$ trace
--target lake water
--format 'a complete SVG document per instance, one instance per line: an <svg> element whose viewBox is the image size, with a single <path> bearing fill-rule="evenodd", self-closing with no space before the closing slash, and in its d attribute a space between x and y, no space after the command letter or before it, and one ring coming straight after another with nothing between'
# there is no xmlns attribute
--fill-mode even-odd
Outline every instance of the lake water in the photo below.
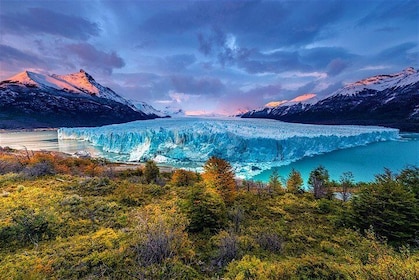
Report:
<svg viewBox="0 0 419 280"><path fill-rule="evenodd" d="M401 134L401 138L396 141L390 141L374 143L368 145L345 149L302 159L291 164L276 168L280 176L285 178L293 168L301 172L305 183L307 182L310 171L322 164L329 172L331 179L338 180L343 172L350 171L354 174L355 181L372 181L375 174L379 174L383 172L384 168L388 168L393 171L397 172L409 165L419 166L419 134ZM87 151L93 156L109 158L113 160L118 160L118 155L106 153L86 142L73 140L57 140L57 133L54 129L50 131L16 132L0 132L0 146L4 147L8 146L15 149L42 150L57 151L72 154L79 151ZM252 178L256 180L267 182L273 170L268 170Z"/></svg>
<svg viewBox="0 0 419 280"><path fill-rule="evenodd" d="M401 139L396 141L390 141L373 143L368 145L344 149L312 157L304 158L289 165L277 168L278 174L286 178L293 168L300 171L306 185L310 171L322 164L329 172L330 178L338 181L343 172L350 171L354 174L355 181L373 181L376 174L383 174L384 168L388 168L394 172L398 172L409 165L419 166L419 134L401 134ZM254 180L268 181L273 170L268 170L254 177Z"/></svg>
<svg viewBox="0 0 419 280"><path fill-rule="evenodd" d="M0 146L5 147L7 146L15 149L19 149L38 150L56 151L73 154L78 151L88 151L94 153L98 153L97 149L96 149L85 142L73 141L65 140L67 141L58 141L57 132L56 130L50 130L48 131L34 131L28 132L24 131L14 132L0 132Z"/></svg>

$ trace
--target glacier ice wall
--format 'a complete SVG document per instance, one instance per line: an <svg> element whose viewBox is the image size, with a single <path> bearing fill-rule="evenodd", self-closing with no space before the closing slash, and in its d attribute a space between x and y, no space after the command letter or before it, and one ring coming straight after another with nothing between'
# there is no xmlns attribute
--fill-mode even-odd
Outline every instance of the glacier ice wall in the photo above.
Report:
<svg viewBox="0 0 419 280"><path fill-rule="evenodd" d="M91 128L61 128L58 132L58 140L71 139L87 141L107 152L123 155L122 159L129 161L143 161L151 159L161 163L180 167L185 166L199 169L208 158L214 155L225 159L232 164L238 176L249 178L264 170L277 166L284 165L302 158L339 149L362 145L374 142L390 140L398 138L398 130L389 128L361 126L344 126L293 124L273 120L226 118L181 118L177 119L162 119L133 122L122 124Z"/></svg>

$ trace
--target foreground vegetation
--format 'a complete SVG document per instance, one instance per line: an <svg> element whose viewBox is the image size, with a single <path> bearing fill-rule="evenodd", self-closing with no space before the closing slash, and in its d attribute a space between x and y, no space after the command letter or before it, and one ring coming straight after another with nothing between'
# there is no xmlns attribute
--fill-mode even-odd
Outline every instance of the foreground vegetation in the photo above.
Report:
<svg viewBox="0 0 419 280"><path fill-rule="evenodd" d="M339 182L331 182L325 169L319 166L310 174L310 191L303 191L300 173L293 171L285 181L274 173L268 184L246 181L237 183L229 162L213 157L205 165L203 175L182 170L162 174L153 162L130 170L121 170L106 161L68 157L59 154L22 152L0 149L0 279L419 279L419 170L416 166L407 168L397 175L387 171L377 177L375 182L354 184L350 173L343 174ZM341 199L334 198L339 191Z"/></svg>

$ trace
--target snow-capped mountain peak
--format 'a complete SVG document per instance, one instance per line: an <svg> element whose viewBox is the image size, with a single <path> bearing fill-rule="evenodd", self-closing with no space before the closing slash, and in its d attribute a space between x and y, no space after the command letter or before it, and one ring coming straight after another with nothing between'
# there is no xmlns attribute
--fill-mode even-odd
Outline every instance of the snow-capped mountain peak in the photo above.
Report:
<svg viewBox="0 0 419 280"><path fill-rule="evenodd" d="M139 101L131 101L132 104L139 110L145 113L145 114L158 116L159 117L168 117L169 115L164 112L158 110L153 107L145 102Z"/></svg>
<svg viewBox="0 0 419 280"><path fill-rule="evenodd" d="M244 118L266 118L277 119L282 121L324 124L346 124L379 125L393 127L401 129L405 131L419 131L419 79L419 72L413 68L409 67L398 73L373 76L353 83L348 84L325 98L319 100L314 94L308 94L298 97L286 102L281 102L278 106L259 109L250 111L241 115Z"/></svg>
<svg viewBox="0 0 419 280"><path fill-rule="evenodd" d="M347 84L346 86L332 93L329 97L334 96L352 96L364 90L369 89L377 91L381 91L388 88L395 88L405 86L411 84L419 79L419 72L412 67L408 67L402 71L394 74L382 75L378 75L374 76L352 83Z"/></svg>
<svg viewBox="0 0 419 280"><path fill-rule="evenodd" d="M84 70L79 72L65 75L47 74L36 71L24 71L6 80L0 82L0 111L2 115L0 119L0 128L27 128L73 126L94 126L157 118L162 116L153 112L153 108L144 103L140 109L136 108L133 103L120 96L109 88L103 86Z"/></svg>
<svg viewBox="0 0 419 280"><path fill-rule="evenodd" d="M15 83L20 83L24 85L35 87L41 87L39 88L47 87L57 89L70 91L79 93L81 92L77 88L65 81L58 80L52 76L46 75L40 73L28 71L24 71L6 80Z"/></svg>
<svg viewBox="0 0 419 280"><path fill-rule="evenodd" d="M281 106L286 107L284 106L289 106L300 103L304 105L307 104L313 104L317 102L318 100L317 95L313 93L305 93L307 94L300 95L290 100L273 101L268 103L263 107L268 108L273 108Z"/></svg>
<svg viewBox="0 0 419 280"><path fill-rule="evenodd" d="M68 83L73 85L79 89L84 92L87 92L91 94L98 95L100 94L100 90L98 87L98 85L91 75L90 75L82 69L79 72L65 75L59 75L53 74L52 77L56 78L56 79L68 82Z"/></svg>
<svg viewBox="0 0 419 280"><path fill-rule="evenodd" d="M93 77L82 69L78 72L65 75L61 75L53 74L51 75L28 71L24 71L6 80L13 83L20 83L27 86L42 88L50 88L78 94L89 95L112 100L126 105L135 110L138 110L132 103L117 94L109 88L103 86L95 81Z"/></svg>

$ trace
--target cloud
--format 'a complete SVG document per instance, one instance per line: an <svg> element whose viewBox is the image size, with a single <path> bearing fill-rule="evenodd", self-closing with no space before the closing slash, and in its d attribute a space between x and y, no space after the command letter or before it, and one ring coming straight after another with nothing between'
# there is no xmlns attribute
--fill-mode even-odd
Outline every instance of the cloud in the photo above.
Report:
<svg viewBox="0 0 419 280"><path fill-rule="evenodd" d="M341 73L344 69L348 67L348 62L340 58L335 58L337 59L333 59L327 66L327 73L332 76L335 76Z"/></svg>
<svg viewBox="0 0 419 280"><path fill-rule="evenodd" d="M317 71L311 72L306 72L295 71L291 72L286 72L279 75L282 78L305 78L307 77L319 79L323 79L327 77L328 75L327 73L323 72L315 72Z"/></svg>
<svg viewBox="0 0 419 280"><path fill-rule="evenodd" d="M86 40L93 36L98 36L100 32L98 24L90 21L78 16L68 15L43 8L27 8L24 12L12 13L2 13L0 16L0 32L4 34L48 34L56 36L58 35L67 38L71 39Z"/></svg>
<svg viewBox="0 0 419 280"><path fill-rule="evenodd" d="M278 97L279 96L281 92L281 88L282 88L280 84L270 84L272 85L260 86L256 87L245 92L246 95L252 95L256 96L265 100L269 100L269 99Z"/></svg>
<svg viewBox="0 0 419 280"><path fill-rule="evenodd" d="M325 69L330 66L329 64L333 61L340 61L340 65L345 60L352 60L357 59L358 56L349 52L349 51L344 48L340 47L315 47L317 48L302 49L300 52L301 60L310 65L317 70L318 68Z"/></svg>
<svg viewBox="0 0 419 280"><path fill-rule="evenodd" d="M174 75L170 77L175 91L189 94L198 95L202 94L207 95L218 96L225 88L225 86L219 79L210 77L195 78L191 76L181 75Z"/></svg>
<svg viewBox="0 0 419 280"><path fill-rule="evenodd" d="M407 66L417 65L419 60L418 53L416 52L411 53L411 51L418 47L418 42L405 42L407 43L402 43L385 49L380 52L376 55L370 58L371 62L376 63L384 63L388 64L393 63L398 63Z"/></svg>
<svg viewBox="0 0 419 280"><path fill-rule="evenodd" d="M170 92L169 93L169 97L174 101L177 103L181 103L189 100L191 96L187 94L183 93L173 92L174 91Z"/></svg>
<svg viewBox="0 0 419 280"><path fill-rule="evenodd" d="M253 109L260 107L273 100L278 100L287 99L283 93L282 86L279 84L269 84L267 85L259 85L247 90L240 90L232 88L225 94L219 99L223 100L219 102L218 105L220 112L226 114L230 114Z"/></svg>
<svg viewBox="0 0 419 280"><path fill-rule="evenodd" d="M42 60L37 57L36 55L26 51L24 52L20 50L7 45L0 44L0 61L15 64L15 63L22 64L28 64L28 66L38 66L42 64Z"/></svg>
<svg viewBox="0 0 419 280"><path fill-rule="evenodd" d="M400 1L385 1L378 1L374 2L375 6L369 13L358 21L358 27L364 27L369 24L381 24L381 22L396 21L407 21L411 20L416 21L419 17L419 4L416 0ZM361 1L362 5L365 1Z"/></svg>
<svg viewBox="0 0 419 280"><path fill-rule="evenodd" d="M389 66L383 65L370 65L366 66L360 69L360 71L364 71L377 70L381 70L389 68Z"/></svg>
<svg viewBox="0 0 419 280"><path fill-rule="evenodd" d="M0 80L7 78L19 72L33 68L45 68L46 66L45 62L36 55L29 51L22 51L7 45L0 44Z"/></svg>
<svg viewBox="0 0 419 280"><path fill-rule="evenodd" d="M196 59L195 55L191 54L176 54L178 55L174 55L163 57L165 58L160 61L160 66L159 64L160 69L168 69L169 71L179 73L180 71L184 71L188 67L194 63L195 63L197 59Z"/></svg>
<svg viewBox="0 0 419 280"><path fill-rule="evenodd" d="M255 108L273 100L290 99L298 95L310 92L327 94L344 81L353 81L388 71L395 72L408 66L418 67L419 57L417 35L418 1L393 1L331 0L317 1L259 1L124 1L122 5L119 1L34 1L2 1L0 19L0 68L20 71L26 68L45 68L48 72L65 73L76 71L81 67L92 73L97 81L110 87L123 96L152 103L158 100L173 103L180 101L184 109L207 110L221 108L226 111L232 108ZM389 68L370 68L384 65Z"/></svg>
<svg viewBox="0 0 419 280"><path fill-rule="evenodd" d="M400 27L384 26L386 27L381 27L374 30L375 32L392 33L400 31L401 28Z"/></svg>
<svg viewBox="0 0 419 280"><path fill-rule="evenodd" d="M290 52L284 51L280 51L270 54L263 54L259 52L254 52L247 56L240 57L237 61L237 66L245 70L248 74L269 73L279 73L293 70L308 71L312 69L310 66L301 61L301 58L299 53L295 51Z"/></svg>
<svg viewBox="0 0 419 280"><path fill-rule="evenodd" d="M125 64L124 60L114 51L108 53L98 49L94 46L88 43L79 43L75 44L69 44L63 47L67 51L71 54L75 56L79 63L82 67L91 68L95 68L100 70L106 73L110 74L114 68L122 68Z"/></svg>
<svg viewBox="0 0 419 280"><path fill-rule="evenodd" d="M236 36L232 34L225 34L218 29L213 29L212 32L206 35L200 33L198 37L199 45L199 49L204 55L208 55L212 54L216 56L219 63L223 66L236 66L244 70L250 74L275 73L281 73L285 71L312 71L319 68L326 71L331 75L337 75L349 65L344 61L356 58L356 55L349 53L346 49L339 47L321 47L306 49L308 48L295 48L292 50L283 50L279 49L267 52L262 52L256 48L248 48L240 46L237 42Z"/></svg>

